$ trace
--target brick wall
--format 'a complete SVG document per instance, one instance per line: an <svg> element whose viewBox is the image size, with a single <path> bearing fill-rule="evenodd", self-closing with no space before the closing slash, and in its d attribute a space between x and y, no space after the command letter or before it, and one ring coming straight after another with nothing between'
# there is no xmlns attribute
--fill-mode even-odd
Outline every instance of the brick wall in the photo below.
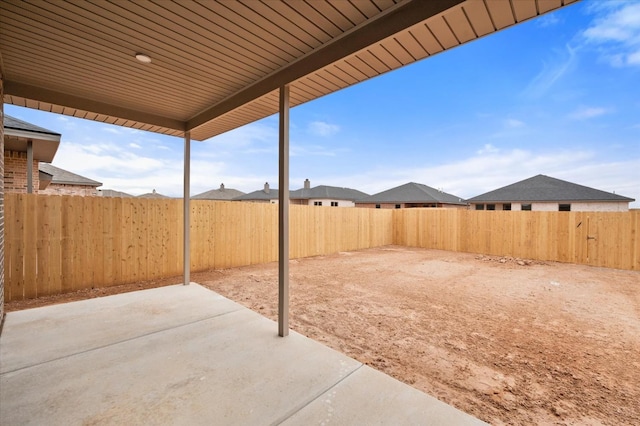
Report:
<svg viewBox="0 0 640 426"><path fill-rule="evenodd" d="M4 151L3 148L4 158L4 171L3 175L4 179L4 190L7 192L27 193L27 152ZM33 163L33 193L38 193L39 181L38 161L34 160Z"/></svg>
<svg viewBox="0 0 640 426"><path fill-rule="evenodd" d="M50 183L46 189L38 192L39 194L52 195L65 195L88 196L98 196L98 192L96 187L92 186L74 185L60 184Z"/></svg>
<svg viewBox="0 0 640 426"><path fill-rule="evenodd" d="M3 117L3 77L0 69L0 334L2 329L1 325L4 318L4 134Z"/></svg>

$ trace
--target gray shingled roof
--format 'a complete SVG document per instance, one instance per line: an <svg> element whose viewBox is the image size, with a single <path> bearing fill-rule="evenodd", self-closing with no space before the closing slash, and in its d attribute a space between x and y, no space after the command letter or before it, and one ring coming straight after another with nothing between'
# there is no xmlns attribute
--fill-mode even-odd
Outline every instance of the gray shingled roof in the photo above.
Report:
<svg viewBox="0 0 640 426"><path fill-rule="evenodd" d="M61 135L49 130L4 114L3 124L4 128L4 147L5 151L26 152L29 150L29 142L32 142L32 152L34 160L48 163L52 162L59 147L60 143Z"/></svg>
<svg viewBox="0 0 640 426"><path fill-rule="evenodd" d="M245 193L241 191L235 189L229 188L225 188L223 184L221 184L220 188L210 190L193 196L192 199L207 200L231 200L237 197L244 195Z"/></svg>
<svg viewBox="0 0 640 426"><path fill-rule="evenodd" d="M137 196L137 198L148 198L161 199L172 198L170 197L159 193L158 194L154 188L153 191L151 193L147 193L143 194Z"/></svg>
<svg viewBox="0 0 640 426"><path fill-rule="evenodd" d="M354 189L349 188L321 185L309 189L303 188L290 192L290 199L327 199L346 200L355 201L370 195Z"/></svg>
<svg viewBox="0 0 640 426"><path fill-rule="evenodd" d="M358 200L358 203L441 203L448 204L465 205L466 203L463 199L457 196L450 194L441 191L423 184L411 182Z"/></svg>
<svg viewBox="0 0 640 426"><path fill-rule="evenodd" d="M60 134L44 128L35 125L5 114L3 121L4 128L19 130L52 135L61 136Z"/></svg>
<svg viewBox="0 0 640 426"><path fill-rule="evenodd" d="M279 191L276 189L270 189L268 193L263 189L255 191L233 198L233 200L242 201L250 201L271 200L279 198Z"/></svg>
<svg viewBox="0 0 640 426"><path fill-rule="evenodd" d="M54 166L50 164L39 162L39 170L52 176L51 183L56 184L78 185L99 187L102 183L68 171Z"/></svg>
<svg viewBox="0 0 640 426"><path fill-rule="evenodd" d="M518 202L535 201L539 202L576 201L621 202L631 202L635 201L634 199L603 191L540 174L535 176L474 197L466 201L471 203L486 202L510 202L514 201Z"/></svg>
<svg viewBox="0 0 640 426"><path fill-rule="evenodd" d="M133 197L133 195L123 192L115 190L107 189L102 189L97 191L100 196L107 197L125 197L125 198L129 197Z"/></svg>

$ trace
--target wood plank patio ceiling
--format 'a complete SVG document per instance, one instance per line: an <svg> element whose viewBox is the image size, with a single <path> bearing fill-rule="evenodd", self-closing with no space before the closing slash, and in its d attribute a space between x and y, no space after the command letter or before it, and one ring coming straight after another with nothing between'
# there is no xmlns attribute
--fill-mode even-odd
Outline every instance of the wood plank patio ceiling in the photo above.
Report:
<svg viewBox="0 0 640 426"><path fill-rule="evenodd" d="M99 0L75 0L51 2L39 0L3 0L0 4L0 53L6 103L18 105L177 136L190 129L193 140L203 140L278 112L278 86L291 83L291 106L298 105L564 6L576 0L301 0L185 1L141 0L126 2ZM150 64L139 63L134 57L139 51L153 58Z"/></svg>

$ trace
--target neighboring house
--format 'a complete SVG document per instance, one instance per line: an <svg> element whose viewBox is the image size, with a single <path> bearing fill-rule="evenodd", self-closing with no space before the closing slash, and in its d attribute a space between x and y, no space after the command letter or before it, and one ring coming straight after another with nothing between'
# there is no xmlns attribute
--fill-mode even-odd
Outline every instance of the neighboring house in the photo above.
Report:
<svg viewBox="0 0 640 426"><path fill-rule="evenodd" d="M46 188L38 191L39 194L58 195L98 196L98 192L97 187L102 185L102 183L51 165L46 163L40 163L39 168L41 180L46 176L46 180L50 178L50 182Z"/></svg>
<svg viewBox="0 0 640 426"><path fill-rule="evenodd" d="M540 174L504 187L479 195L468 200L471 209L480 210L505 210L562 211L628 211L629 203L635 201L634 199L580 185Z"/></svg>
<svg viewBox="0 0 640 426"><path fill-rule="evenodd" d="M147 193L137 196L137 198L146 198L161 199L165 199L172 198L167 196L166 196L159 193L158 194L154 188L151 193Z"/></svg>
<svg viewBox="0 0 640 426"><path fill-rule="evenodd" d="M432 208L467 208L467 203L461 198L419 183L410 182L406 184L384 191L356 201L356 207L397 209L404 208L417 208L421 207Z"/></svg>
<svg viewBox="0 0 640 426"><path fill-rule="evenodd" d="M39 172L39 164L53 161L61 140L60 134L15 118L5 114L3 119L4 133L4 192L36 193L45 188L50 180L48 175Z"/></svg>
<svg viewBox="0 0 640 426"><path fill-rule="evenodd" d="M218 189L213 189L196 195L190 198L197 200L231 200L235 198L240 196L245 195L245 193L236 189L226 188L222 182Z"/></svg>
<svg viewBox="0 0 640 426"><path fill-rule="evenodd" d="M257 202L277 204L278 203L279 191L276 189L270 189L269 184L265 183L263 190L259 190L246 194L233 198L233 201L242 201Z"/></svg>
<svg viewBox="0 0 640 426"><path fill-rule="evenodd" d="M123 192L115 190L107 189L99 189L98 191L98 195L104 197L133 197L133 195Z"/></svg>
<svg viewBox="0 0 640 426"><path fill-rule="evenodd" d="M317 206L350 207L355 207L355 201L370 195L354 189L321 185L311 188L309 179L306 179L303 188L290 192L290 204Z"/></svg>

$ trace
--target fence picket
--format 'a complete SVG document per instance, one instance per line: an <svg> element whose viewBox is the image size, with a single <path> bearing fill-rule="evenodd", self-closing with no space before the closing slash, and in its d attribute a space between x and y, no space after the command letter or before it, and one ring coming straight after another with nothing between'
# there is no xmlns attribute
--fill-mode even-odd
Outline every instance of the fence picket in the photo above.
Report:
<svg viewBox="0 0 640 426"><path fill-rule="evenodd" d="M178 275L182 272L182 200L152 200L144 199L56 196L5 193L5 297L7 301L67 292L97 286L108 286ZM640 210L625 212L498 212L445 209L378 209L315 207L292 205L290 211L290 254L292 258L313 256L394 244L474 253L576 263L640 271ZM276 261L278 256L278 206L269 204L213 201L193 201L191 223L192 267L194 271Z"/></svg>

